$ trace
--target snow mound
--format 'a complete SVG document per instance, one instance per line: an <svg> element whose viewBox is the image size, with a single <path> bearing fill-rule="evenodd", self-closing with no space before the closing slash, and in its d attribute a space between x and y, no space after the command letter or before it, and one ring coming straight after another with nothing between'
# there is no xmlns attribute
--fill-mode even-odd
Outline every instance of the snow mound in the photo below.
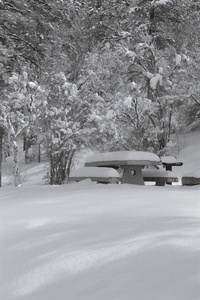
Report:
<svg viewBox="0 0 200 300"><path fill-rule="evenodd" d="M200 178L200 170L194 170L190 172L184 174L183 177L189 177Z"/></svg>
<svg viewBox="0 0 200 300"><path fill-rule="evenodd" d="M178 174L180 178L184 175L184 176L188 173L196 174L196 171L198 175L199 173L198 169L200 169L200 131L194 131L182 136L180 136L180 141L183 145L181 150L178 156L177 155L177 160L183 162L183 166L181 167L173 167L173 170Z"/></svg>

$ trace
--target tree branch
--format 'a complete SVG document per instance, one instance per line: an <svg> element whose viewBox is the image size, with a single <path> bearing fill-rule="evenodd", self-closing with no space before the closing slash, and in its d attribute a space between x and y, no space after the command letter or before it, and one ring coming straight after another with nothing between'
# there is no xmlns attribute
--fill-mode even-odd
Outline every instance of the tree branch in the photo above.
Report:
<svg viewBox="0 0 200 300"><path fill-rule="evenodd" d="M23 42L28 45L34 50L42 55L42 52L38 49L32 45L32 44L25 40L14 35L10 35L11 37L11 39L16 40Z"/></svg>
<svg viewBox="0 0 200 300"><path fill-rule="evenodd" d="M196 103L197 104L200 106L200 102L198 102L196 98L192 95L191 96L191 97Z"/></svg>

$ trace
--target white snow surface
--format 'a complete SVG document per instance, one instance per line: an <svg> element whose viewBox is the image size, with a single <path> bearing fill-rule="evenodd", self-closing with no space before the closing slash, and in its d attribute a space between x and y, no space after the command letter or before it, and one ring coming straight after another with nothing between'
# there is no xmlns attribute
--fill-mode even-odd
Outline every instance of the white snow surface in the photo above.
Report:
<svg viewBox="0 0 200 300"><path fill-rule="evenodd" d="M0 256L1 271L0 294L2 300L57 300L92 300L113 299L128 300L132 299L141 300L161 299L166 300L200 300L200 262L199 258L200 248L200 203L199 198L200 186L191 187L173 186L162 187L150 186L120 185L99 185L87 181L83 183L59 186L22 186L21 188L5 187L0 190L1 249Z"/></svg>
<svg viewBox="0 0 200 300"><path fill-rule="evenodd" d="M173 156L162 156L161 159L162 163L176 163L177 161L177 159Z"/></svg>
<svg viewBox="0 0 200 300"><path fill-rule="evenodd" d="M103 161L136 161L134 162L141 161L145 161L160 162L160 158L155 154L149 152L139 151L116 151L114 152L108 152L95 154L91 156L86 158L86 163L96 162Z"/></svg>
<svg viewBox="0 0 200 300"><path fill-rule="evenodd" d="M116 170L112 168L98 167L83 167L72 171L70 174L70 177L88 177L86 176L93 177L107 177L105 178L112 177L118 177L120 178L119 174Z"/></svg>

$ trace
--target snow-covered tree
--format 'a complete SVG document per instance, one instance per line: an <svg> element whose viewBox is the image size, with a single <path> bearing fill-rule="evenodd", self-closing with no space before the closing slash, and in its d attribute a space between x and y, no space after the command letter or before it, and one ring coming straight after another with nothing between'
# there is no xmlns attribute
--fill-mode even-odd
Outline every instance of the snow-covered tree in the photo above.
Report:
<svg viewBox="0 0 200 300"><path fill-rule="evenodd" d="M66 75L62 72L51 75L47 97L46 106L41 116L41 123L44 129L43 135L50 163L50 184L62 184L68 177L74 153L86 144L89 136L93 129L90 125L89 119L91 115L88 101L80 97L78 89L76 85L68 81Z"/></svg>
<svg viewBox="0 0 200 300"><path fill-rule="evenodd" d="M28 74L26 70L20 73L13 72L11 76L7 78L6 87L4 88L3 95L0 105L0 120L1 122L7 130L9 140L13 148L14 158L14 174L15 186L18 186L21 182L20 172L19 165L19 155L18 142L24 132L35 122L37 117L37 113L41 111L41 95L43 92L36 82L29 81ZM40 109L37 108L40 106Z"/></svg>
<svg viewBox="0 0 200 300"><path fill-rule="evenodd" d="M184 124L178 124L178 112L186 103L188 96L189 85L193 84L188 75L188 66L183 60L191 59L191 52L188 56L184 53L191 51L189 46L191 37L190 34L192 28L191 24L197 23L195 27L198 28L199 13L191 10L191 2L183 1L148 1L138 0L130 7L126 22L132 20L132 26L128 28L126 43L123 43L126 57L129 61L128 74L130 82L135 82L138 88L137 95L129 95L130 100L132 96L132 105L133 110L130 119L130 109L124 113L124 108L122 111L122 116L121 120L125 120L127 124L130 122L131 133L130 138L132 141L134 135L138 130L134 123L129 120L137 120L138 112L135 111L135 103L141 107L146 103L140 119L144 121L140 125L140 129L144 128L137 137L139 145L150 148L157 153L166 151L171 141L171 137ZM192 68L194 72L194 65ZM145 144L141 141L145 141Z"/></svg>
<svg viewBox="0 0 200 300"><path fill-rule="evenodd" d="M199 13L192 8L193 2L164 0L148 1L138 0L136 1L96 1L90 8L88 22L93 25L92 29L95 33L93 39L100 45L89 55L87 70L91 70L91 75L85 76L86 80L85 86L93 85L87 90L91 93L96 93L104 99L104 109L108 111L115 128L115 137L118 137L118 147L146 149L159 153L165 152L171 144L174 133L178 132L184 124L180 120L180 110L183 114L183 108L189 105L192 99L197 101L197 87L198 78L195 85L193 80L189 79L188 70L194 71L194 55L191 63L187 65L186 60L191 60L191 54L185 52L191 52L191 29L193 32L192 36L196 43L193 51L198 49L198 42L194 33L197 28ZM196 29L190 26L195 23ZM196 58L197 66L200 65ZM193 89L193 93L187 93Z"/></svg>

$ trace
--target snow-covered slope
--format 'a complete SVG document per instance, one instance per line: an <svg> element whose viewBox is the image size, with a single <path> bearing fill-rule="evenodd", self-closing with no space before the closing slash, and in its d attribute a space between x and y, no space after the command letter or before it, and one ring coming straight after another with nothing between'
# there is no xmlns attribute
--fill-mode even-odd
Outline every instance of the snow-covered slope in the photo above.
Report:
<svg viewBox="0 0 200 300"><path fill-rule="evenodd" d="M175 172L179 177L179 179L184 175L188 173L195 173L200 172L200 131L196 131L188 133L187 134L181 137L181 141L182 147L178 156L177 155L177 160L183 162L183 166L181 167L174 167L173 169Z"/></svg>

